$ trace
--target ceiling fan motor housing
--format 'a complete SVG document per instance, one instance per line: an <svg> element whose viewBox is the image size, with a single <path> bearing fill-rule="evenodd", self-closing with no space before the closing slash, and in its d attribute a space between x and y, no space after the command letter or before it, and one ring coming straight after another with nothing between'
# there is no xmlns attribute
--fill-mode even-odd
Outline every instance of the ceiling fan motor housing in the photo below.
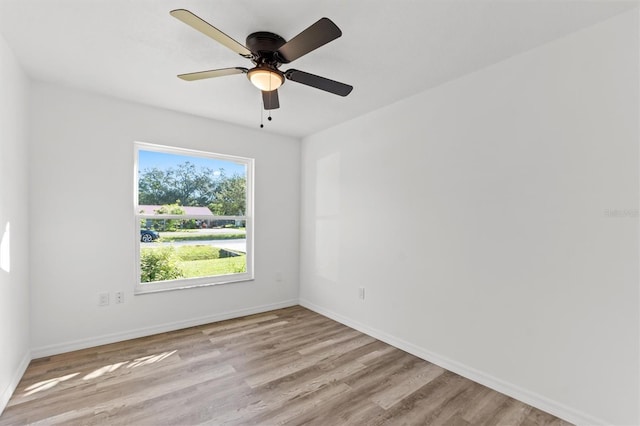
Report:
<svg viewBox="0 0 640 426"><path fill-rule="evenodd" d="M264 63L275 66L280 65L278 59L276 56L276 51L287 42L287 41L275 33L260 31L262 32L255 32L246 37L246 45L249 50L258 56L256 64L261 65L258 62Z"/></svg>

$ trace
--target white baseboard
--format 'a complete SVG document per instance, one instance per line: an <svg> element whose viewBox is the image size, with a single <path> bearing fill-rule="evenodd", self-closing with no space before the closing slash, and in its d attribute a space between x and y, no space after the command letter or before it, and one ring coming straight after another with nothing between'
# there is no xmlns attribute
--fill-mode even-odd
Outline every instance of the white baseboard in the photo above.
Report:
<svg viewBox="0 0 640 426"><path fill-rule="evenodd" d="M197 318L163 324L151 327L141 328L124 332L104 335L90 338L71 341L63 343L33 348L31 352L32 359L44 357L63 353L122 341L181 329L240 317L269 311L297 305L299 300L294 299L272 304L256 306Z"/></svg>
<svg viewBox="0 0 640 426"><path fill-rule="evenodd" d="M10 382L0 396L0 415L2 414L25 372L32 358L31 354L28 350L23 357L18 367L14 373Z"/></svg>
<svg viewBox="0 0 640 426"><path fill-rule="evenodd" d="M317 305L301 298L298 304L309 309L393 346L473 381L481 384L520 401L572 423L585 426L606 425L610 423L564 405L533 392L527 390L450 359L437 354L381 331Z"/></svg>

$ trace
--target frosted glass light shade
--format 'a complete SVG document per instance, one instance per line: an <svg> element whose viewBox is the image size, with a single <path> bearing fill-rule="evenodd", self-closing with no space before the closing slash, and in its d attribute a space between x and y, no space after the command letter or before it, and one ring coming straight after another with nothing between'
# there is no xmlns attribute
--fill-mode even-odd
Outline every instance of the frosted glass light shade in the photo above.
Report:
<svg viewBox="0 0 640 426"><path fill-rule="evenodd" d="M265 68L253 68L248 73L248 77L251 82L259 89L263 91L270 91L278 89L282 85L284 81L284 77L279 73L275 71Z"/></svg>

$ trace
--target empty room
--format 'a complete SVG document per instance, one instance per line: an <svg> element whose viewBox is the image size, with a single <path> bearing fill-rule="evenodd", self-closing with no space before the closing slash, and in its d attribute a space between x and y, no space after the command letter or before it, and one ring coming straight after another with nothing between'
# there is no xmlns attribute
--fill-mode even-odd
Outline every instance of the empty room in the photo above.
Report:
<svg viewBox="0 0 640 426"><path fill-rule="evenodd" d="M267 0L0 0L0 425L44 424L167 425L225 424L406 425L640 425L640 9L638 1L527 0L321 1Z"/></svg>

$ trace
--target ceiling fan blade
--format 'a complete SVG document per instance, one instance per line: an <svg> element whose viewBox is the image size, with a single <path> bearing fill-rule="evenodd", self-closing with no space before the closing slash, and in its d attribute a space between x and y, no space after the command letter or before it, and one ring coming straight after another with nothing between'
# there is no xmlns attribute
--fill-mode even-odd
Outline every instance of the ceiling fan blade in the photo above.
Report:
<svg viewBox="0 0 640 426"><path fill-rule="evenodd" d="M353 90L353 86L308 73L294 69L290 69L284 73L287 79L322 90L345 97Z"/></svg>
<svg viewBox="0 0 640 426"><path fill-rule="evenodd" d="M191 81L203 79L212 78L230 75L246 73L248 72L248 69L240 67L233 68L228 68L212 70L190 73L177 75L180 79L187 81Z"/></svg>
<svg viewBox="0 0 640 426"><path fill-rule="evenodd" d="M277 89L272 91L262 91L263 102L265 110L271 110L279 108L279 99Z"/></svg>
<svg viewBox="0 0 640 426"><path fill-rule="evenodd" d="M293 61L335 39L342 35L341 30L329 18L322 18L313 24L279 48L277 52L278 56L282 63L288 63Z"/></svg>
<svg viewBox="0 0 640 426"><path fill-rule="evenodd" d="M171 10L170 14L177 19L215 40L222 44L233 51L246 58L253 58L253 54L246 47L230 37L210 24L189 11L184 9Z"/></svg>

